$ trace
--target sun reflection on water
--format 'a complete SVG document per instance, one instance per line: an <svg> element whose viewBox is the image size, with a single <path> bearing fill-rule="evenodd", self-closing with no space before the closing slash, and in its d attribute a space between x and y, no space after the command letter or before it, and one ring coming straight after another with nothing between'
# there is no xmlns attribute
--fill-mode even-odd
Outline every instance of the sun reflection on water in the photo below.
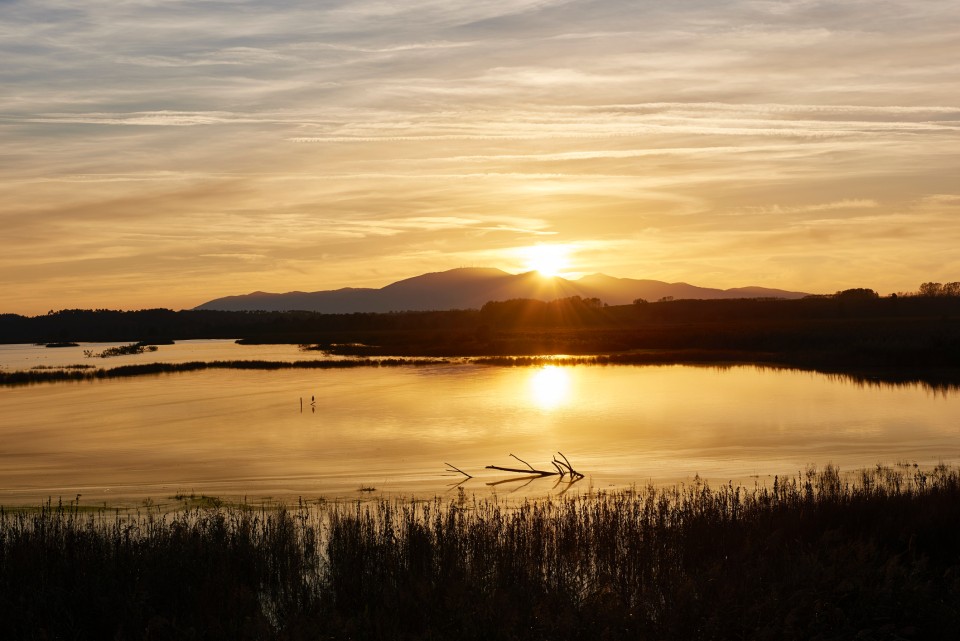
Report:
<svg viewBox="0 0 960 641"><path fill-rule="evenodd" d="M569 373L562 367L550 365L534 370L529 380L530 395L534 404L542 409L549 410L557 408L567 404L570 397L570 380Z"/></svg>

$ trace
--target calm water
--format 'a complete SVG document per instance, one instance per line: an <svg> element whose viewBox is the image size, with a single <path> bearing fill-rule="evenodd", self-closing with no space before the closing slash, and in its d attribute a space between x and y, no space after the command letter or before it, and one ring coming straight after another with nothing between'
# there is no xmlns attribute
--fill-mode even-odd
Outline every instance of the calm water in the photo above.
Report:
<svg viewBox="0 0 960 641"><path fill-rule="evenodd" d="M376 487L377 493L434 494L448 491L459 479L444 472L445 461L477 476L461 486L471 492L542 494L564 490L548 478L523 485L507 474L483 469L487 464L515 465L511 452L539 467L547 467L552 453L560 450L588 477L574 487L579 491L686 479L696 475L722 482L796 473L809 464L837 463L845 470L905 460L926 465L960 462L960 393L935 393L919 386L866 386L811 373L739 367L724 369L679 366L503 368L460 363L383 369L256 371L221 370L77 383L59 383L0 389L0 504L32 503L50 496L112 502L152 497L159 502L179 491L256 498L361 495L359 487ZM154 354L114 359L93 359L73 358L100 366L152 360L232 360L241 349L252 358L299 359L305 356L290 346L241 347L226 341L163 346ZM6 345L0 349L0 366L12 369L11 361L38 358L70 359L65 350Z"/></svg>
<svg viewBox="0 0 960 641"><path fill-rule="evenodd" d="M84 352L89 351L98 354L111 347L129 344L121 342L101 343L83 343L75 347L47 348L43 346L25 344L15 345L0 345L0 370L27 370L40 367L61 367L75 364L90 365L100 368L107 368L121 365L158 362L177 363L194 361L249 360L289 361L332 358L313 351L303 352L295 345L238 345L232 340L189 340L161 346L155 352L106 358L86 357Z"/></svg>

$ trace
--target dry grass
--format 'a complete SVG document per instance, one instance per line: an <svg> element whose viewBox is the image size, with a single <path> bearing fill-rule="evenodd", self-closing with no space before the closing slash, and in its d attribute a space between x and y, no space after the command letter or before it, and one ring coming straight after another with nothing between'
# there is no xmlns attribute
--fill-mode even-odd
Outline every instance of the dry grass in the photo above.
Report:
<svg viewBox="0 0 960 641"><path fill-rule="evenodd" d="M150 639L156 638L397 639L853 639L947 638L960 624L960 474L943 466L926 471L906 466L868 470L850 483L829 465L764 488L712 487L699 483L663 490L652 488L509 505L459 494L454 500L299 504L296 510L223 507L162 514L150 509L129 515L48 504L33 512L0 512L0 602L5 638Z"/></svg>

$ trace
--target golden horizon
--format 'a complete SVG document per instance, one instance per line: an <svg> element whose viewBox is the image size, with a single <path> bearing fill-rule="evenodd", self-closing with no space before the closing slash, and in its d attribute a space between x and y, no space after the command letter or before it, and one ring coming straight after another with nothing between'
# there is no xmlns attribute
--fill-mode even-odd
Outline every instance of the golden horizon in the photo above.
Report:
<svg viewBox="0 0 960 641"><path fill-rule="evenodd" d="M186 308L222 294L376 286L465 264L565 275L593 272L726 289L751 285L820 293L863 286L884 293L915 290L921 282L956 282L960 269L956 139L960 94L950 63L960 4L894 1L887 13L856 4L830 9L806 3L669 4L652 13L576 0L386 5L365 0L329 6L295 0L278 7L241 2L196 4L187 18L174 4L150 3L81 5L68 12L43 0L6 7L0 167L0 312L41 313L53 307ZM568 247L567 256L529 258L521 250L541 246Z"/></svg>

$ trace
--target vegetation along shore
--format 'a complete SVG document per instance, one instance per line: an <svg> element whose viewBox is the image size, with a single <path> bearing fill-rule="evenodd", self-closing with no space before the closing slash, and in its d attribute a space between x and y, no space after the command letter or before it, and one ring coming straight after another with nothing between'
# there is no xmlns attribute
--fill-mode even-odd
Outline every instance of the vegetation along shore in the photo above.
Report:
<svg viewBox="0 0 960 641"><path fill-rule="evenodd" d="M179 363L143 363L104 368L83 364L60 367L42 366L28 370L0 371L0 386L15 386L62 382L78 382L223 369L272 371L287 369L320 370L374 367L419 367L443 364L474 364L503 367L527 367L593 365L603 366L684 364L693 366L728 367L747 364L765 368L815 371L865 385L920 385L935 391L960 390L960 368L842 368L790 366L773 361L768 363L749 353L694 350L649 350L640 352L589 356L504 356L449 358L414 358L410 357L380 358L359 357L339 360L266 361L262 360L194 361Z"/></svg>
<svg viewBox="0 0 960 641"><path fill-rule="evenodd" d="M78 502L50 503L33 510L0 510L0 610L5 638L138 639L632 639L947 639L960 625L960 473L941 464L930 471L904 464L864 471L850 480L831 465L774 481L772 487L709 486L698 481L672 488L599 493L513 504L458 494L434 501L386 500L341 503L303 502L292 508L184 504L173 513L148 505L132 513L82 508Z"/></svg>
<svg viewBox="0 0 960 641"><path fill-rule="evenodd" d="M486 303L481 309L426 312L323 314L308 312L242 312L146 310L137 311L65 310L34 317L0 314L0 341L7 343L110 341L139 341L148 345L171 340L227 338L249 343L284 343L316 345L335 354L377 357L437 357L566 354L571 355L616 354L640 350L660 350L664 355L685 350L736 353L747 360L815 367L960 367L960 296L905 296L880 298L868 290L851 290L831 296L788 300L741 299L717 300L638 301L631 305L608 306L596 299L569 298L546 302L524 299Z"/></svg>

